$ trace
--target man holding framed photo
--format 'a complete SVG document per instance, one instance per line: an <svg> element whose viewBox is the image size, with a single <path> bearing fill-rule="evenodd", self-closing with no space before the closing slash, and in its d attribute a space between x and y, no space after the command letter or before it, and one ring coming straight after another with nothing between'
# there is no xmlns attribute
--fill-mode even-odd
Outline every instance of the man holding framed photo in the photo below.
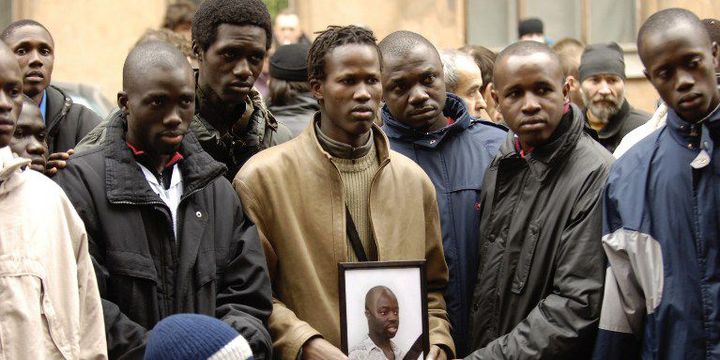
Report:
<svg viewBox="0 0 720 360"><path fill-rule="evenodd" d="M473 298L471 321L472 343L477 350L465 359L574 358L590 358L600 315L605 265L601 244L602 203L601 197L612 156L586 132L582 111L568 100L569 85L565 81L558 56L547 46L538 42L522 41L509 46L498 55L495 65L493 95L511 131L485 176L481 199L480 267Z"/></svg>
<svg viewBox="0 0 720 360"><path fill-rule="evenodd" d="M454 356L454 345L450 335L443 293L448 281L448 271L443 254L436 194L432 183L425 173L409 159L389 149L387 138L374 123L382 95L380 80L381 58L373 32L356 26L330 27L319 35L309 51L308 68L311 90L321 109L301 135L287 143L264 151L251 158L236 176L234 185L250 218L256 223L265 250L273 286L274 304L269 323L276 356L283 359L347 359L340 349L340 320L338 284L338 262L426 259L430 348L428 359L443 359Z"/></svg>

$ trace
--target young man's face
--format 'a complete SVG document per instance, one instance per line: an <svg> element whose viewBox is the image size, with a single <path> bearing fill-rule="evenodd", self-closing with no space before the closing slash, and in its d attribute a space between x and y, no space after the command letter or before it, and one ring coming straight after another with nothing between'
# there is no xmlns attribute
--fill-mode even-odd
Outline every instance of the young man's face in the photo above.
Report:
<svg viewBox="0 0 720 360"><path fill-rule="evenodd" d="M598 74L589 77L582 81L581 86L583 101L590 112L597 118L607 120L619 111L624 101L624 81L620 76L612 74Z"/></svg>
<svg viewBox="0 0 720 360"><path fill-rule="evenodd" d="M266 55L266 33L261 27L250 25L241 25L221 24L217 29L216 40L204 52L194 43L194 50L198 57L199 70L203 89L211 91L217 95L221 101L234 104L243 102L250 93L253 85L262 71L264 59Z"/></svg>
<svg viewBox="0 0 720 360"><path fill-rule="evenodd" d="M373 304L365 312L368 323L369 332L384 339L391 339L395 337L399 327L399 306L396 297L391 293L387 291L382 291L377 295Z"/></svg>
<svg viewBox="0 0 720 360"><path fill-rule="evenodd" d="M13 136L16 122L22 108L22 94L23 84L21 71L17 61L9 50L4 45L0 43L0 75L0 148L9 145Z"/></svg>
<svg viewBox="0 0 720 360"><path fill-rule="evenodd" d="M443 74L442 63L436 51L425 45L414 46L405 57L400 57L389 55L383 59L384 68L382 76L383 82L384 100L391 114L399 121L413 128L423 131L433 131L445 126L443 111L447 97Z"/></svg>
<svg viewBox="0 0 720 360"><path fill-rule="evenodd" d="M522 144L532 146L542 145L549 140L558 125L563 114L564 100L568 90L568 86L563 84L564 78L559 62L546 53L540 52L529 55L511 55L503 59L496 65L493 95L507 124L519 138Z"/></svg>
<svg viewBox="0 0 720 360"><path fill-rule="evenodd" d="M379 56L376 48L370 45L348 44L333 48L325 56L325 80L312 79L310 83L313 95L319 100L323 118L329 121L321 121L321 127L324 133L333 139L348 144L354 144L370 131L377 112L382 95L382 88L380 82L380 67Z"/></svg>
<svg viewBox="0 0 720 360"><path fill-rule="evenodd" d="M54 43L49 33L41 27L36 25L26 25L18 28L11 32L5 41L15 55L23 73L24 89L24 93L31 98L45 90L50 83L54 62Z"/></svg>
<svg viewBox="0 0 720 360"><path fill-rule="evenodd" d="M194 114L194 99L193 76L189 66L170 68L155 65L136 78L133 85L128 87L125 92L118 94L119 107L128 113L128 124L127 141L141 150L158 155L168 155L177 151L187 131Z"/></svg>
<svg viewBox="0 0 720 360"><path fill-rule="evenodd" d="M714 69L717 65L718 48L707 43L702 37L693 35L690 26L678 26L663 33L648 34L643 40L640 54L646 66L646 76L657 90L664 102L674 109L681 118L689 122L694 122L703 118L718 105L720 101Z"/></svg>
<svg viewBox="0 0 720 360"><path fill-rule="evenodd" d="M464 101L471 116L478 118L490 119L485 115L487 106L482 94L481 90L483 83L481 71L474 61L459 61L457 67L458 81L456 87L456 94Z"/></svg>
<svg viewBox="0 0 720 360"><path fill-rule="evenodd" d="M32 161L30 165L31 169L44 173L46 166L48 151L48 147L46 139L46 128L39 107L33 103L25 102L19 117L17 123L13 138L10 144L11 150L19 156L28 159Z"/></svg>

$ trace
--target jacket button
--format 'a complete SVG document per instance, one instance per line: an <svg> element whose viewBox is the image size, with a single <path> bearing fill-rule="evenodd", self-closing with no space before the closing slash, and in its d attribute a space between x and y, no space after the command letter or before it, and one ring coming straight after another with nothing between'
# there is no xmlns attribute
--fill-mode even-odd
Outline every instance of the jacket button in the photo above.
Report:
<svg viewBox="0 0 720 360"><path fill-rule="evenodd" d="M196 217L201 218L202 216L201 212L199 211L196 212Z"/></svg>
<svg viewBox="0 0 720 360"><path fill-rule="evenodd" d="M476 302L473 306L473 311L477 312L479 309L479 304L477 303Z"/></svg>
<svg viewBox="0 0 720 360"><path fill-rule="evenodd" d="M488 240L491 242L494 242L495 241L495 237L497 237L493 234L491 234L488 236Z"/></svg>

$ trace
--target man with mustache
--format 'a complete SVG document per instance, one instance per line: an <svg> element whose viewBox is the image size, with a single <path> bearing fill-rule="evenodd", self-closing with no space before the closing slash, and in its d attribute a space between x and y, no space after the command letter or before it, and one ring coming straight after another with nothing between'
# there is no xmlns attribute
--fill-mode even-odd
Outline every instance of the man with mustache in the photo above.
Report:
<svg viewBox="0 0 720 360"><path fill-rule="evenodd" d="M450 270L448 287L445 292L449 318L452 326L451 331L459 356L465 356L470 350L468 342L470 299L477 274L480 194L483 175L497 153L507 134L497 125L474 118L460 97L447 92L443 74L443 64L436 48L422 35L407 31L398 31L387 36L379 44L383 57L383 85L385 105L382 110L383 128L389 139L392 149L412 159L428 174L437 192L442 231L445 259ZM465 55L470 65L477 67L470 56Z"/></svg>
<svg viewBox="0 0 720 360"><path fill-rule="evenodd" d="M720 91L717 86L715 70L719 60L718 44L712 41L698 17L686 9L670 8L653 14L640 28L637 42L639 55L645 67L645 74L668 107L666 125L641 140L617 160L611 169L604 197L604 218L602 244L609 261L595 359L716 359L720 353L720 224L718 217L720 202Z"/></svg>
<svg viewBox="0 0 720 360"><path fill-rule="evenodd" d="M568 100L569 85L566 81L558 55L545 44L531 41L522 41L509 46L498 55L495 65L493 94L511 131L485 175L480 202L480 260L471 313L471 342L476 350L465 359L519 359L528 358L551 359L582 359L590 356L599 318L605 263L601 247L602 191L612 159L611 155L586 132L582 111Z"/></svg>
<svg viewBox="0 0 720 360"><path fill-rule="evenodd" d="M27 96L23 94L23 102L22 111L19 116L13 137L10 144L12 152L23 158L31 160L30 168L44 174L46 171L46 165L48 153L48 146L46 140L47 132L39 107Z"/></svg>
<svg viewBox="0 0 720 360"><path fill-rule="evenodd" d="M129 53L123 68L123 90L117 94L119 110L110 119L102 145L76 154L68 162L67 168L57 174L56 179L69 196L85 223L102 299L109 356L114 359L142 359L148 333L158 321L175 313L200 313L224 320L242 334L250 343L256 359L271 359L271 340L265 326L272 307L266 264L255 227L244 215L240 203L229 182L222 176L226 168L203 151L195 136L188 130L195 108L192 70L185 57L172 45L158 40L140 43Z"/></svg>
<svg viewBox="0 0 720 360"><path fill-rule="evenodd" d="M397 333L399 326L399 307L397 299L394 293L388 288L384 286L377 286L372 288L366 293L365 302L365 315L367 319L368 327L368 336L350 350L349 357L350 360L403 360L403 352L391 341Z"/></svg>
<svg viewBox="0 0 720 360"><path fill-rule="evenodd" d="M623 51L615 42L606 44L593 44L586 47L582 55L579 70L582 97L586 107L585 113L587 122L598 134L598 140L608 151L613 152L624 136L650 119L651 115L632 107L625 98L624 94L625 78L625 68Z"/></svg>
<svg viewBox="0 0 720 360"><path fill-rule="evenodd" d="M319 103L320 110L301 135L288 142L257 154L240 170L233 183L249 216L257 225L264 248L273 285L273 310L269 323L277 358L285 359L348 359L340 350L340 328L338 282L338 262L426 259L430 339L429 359L443 359L454 354L443 294L448 281L448 271L443 255L436 195L432 183L423 170L409 159L389 149L388 141L381 129L374 124L382 96L381 75L382 58L372 31L356 26L332 26L318 36L310 47L308 58L308 75L312 93Z"/></svg>
<svg viewBox="0 0 720 360"><path fill-rule="evenodd" d="M23 92L32 99L39 106L47 131L46 141L48 146L49 158L48 164L49 175L55 174L58 168L63 168L67 159L81 139L100 123L100 118L92 111L79 104L74 104L71 98L60 89L50 84L54 64L55 54L54 41L49 31L41 24L33 20L24 19L13 22L0 33L0 39L6 43L14 53L20 65L24 75L24 81Z"/></svg>

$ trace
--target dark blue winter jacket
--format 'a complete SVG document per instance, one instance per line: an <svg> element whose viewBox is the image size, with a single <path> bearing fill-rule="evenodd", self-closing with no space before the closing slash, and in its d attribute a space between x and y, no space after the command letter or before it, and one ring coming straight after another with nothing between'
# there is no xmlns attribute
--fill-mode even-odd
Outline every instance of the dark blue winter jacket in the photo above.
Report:
<svg viewBox="0 0 720 360"><path fill-rule="evenodd" d="M461 99L453 94L448 93L443 115L455 120L453 124L431 133L417 131L395 120L386 105L382 110L383 128L390 141L391 148L415 161L428 175L436 188L439 208L445 257L449 270L450 279L445 295L454 340L458 357L464 357L468 352L469 313L473 287L477 276L479 232L479 200L484 173L507 136L503 127L471 117Z"/></svg>
<svg viewBox="0 0 720 360"><path fill-rule="evenodd" d="M605 293L595 354L597 359L720 359L720 110L716 110L696 125L684 121L672 110L668 111L667 126L656 131L637 144L615 162L610 173L604 199L603 245L610 264L606 278Z"/></svg>

